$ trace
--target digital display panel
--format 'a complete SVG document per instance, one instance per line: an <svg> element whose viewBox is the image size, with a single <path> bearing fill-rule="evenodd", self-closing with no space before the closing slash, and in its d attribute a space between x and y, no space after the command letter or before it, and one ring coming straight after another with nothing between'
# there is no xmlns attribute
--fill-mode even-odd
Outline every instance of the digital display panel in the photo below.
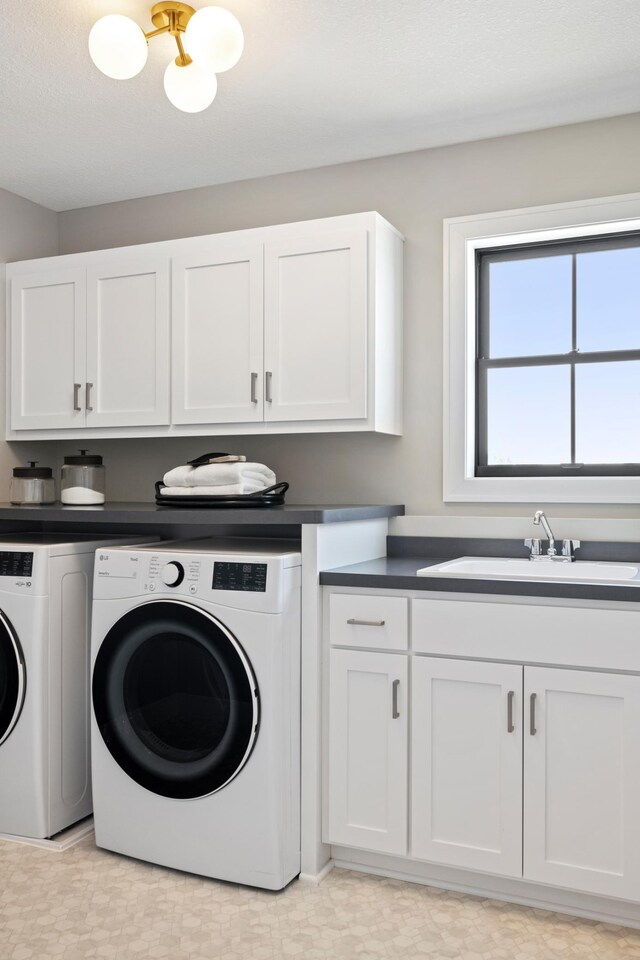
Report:
<svg viewBox="0 0 640 960"><path fill-rule="evenodd" d="M15 578L28 577L32 577L33 561L33 552L0 551L0 577L10 577Z"/></svg>
<svg viewBox="0 0 640 960"><path fill-rule="evenodd" d="M267 563L259 563L221 562L215 561L214 566L212 588L216 590L242 591L249 592L266 592L267 572Z"/></svg>

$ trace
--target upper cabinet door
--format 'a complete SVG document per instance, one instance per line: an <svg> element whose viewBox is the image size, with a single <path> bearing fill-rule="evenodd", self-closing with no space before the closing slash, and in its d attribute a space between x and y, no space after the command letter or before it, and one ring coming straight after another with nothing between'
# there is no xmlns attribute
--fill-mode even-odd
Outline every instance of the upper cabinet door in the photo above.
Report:
<svg viewBox="0 0 640 960"><path fill-rule="evenodd" d="M13 277L11 281L11 356L10 429L42 429L83 427L85 423L84 405L81 396L85 380L85 336L86 294L84 269L67 269Z"/></svg>
<svg viewBox="0 0 640 960"><path fill-rule="evenodd" d="M87 426L120 426L165 425L169 423L169 276L168 259L157 258L149 260L133 260L107 265L103 268L88 268L87 275L87 374L83 390L83 404L86 409Z"/></svg>
<svg viewBox="0 0 640 960"><path fill-rule="evenodd" d="M208 254L173 259L173 399L172 422L178 424L250 422L263 420L263 248L260 243L239 248L213 243Z"/></svg>
<svg viewBox="0 0 640 960"><path fill-rule="evenodd" d="M640 677L568 670L525 667L525 794L524 877L534 881L622 899L640 900Z"/></svg>
<svg viewBox="0 0 640 960"><path fill-rule="evenodd" d="M313 240L295 239L265 244L265 421L304 421L366 418L367 412L367 230L363 229L317 237Z"/></svg>
<svg viewBox="0 0 640 960"><path fill-rule="evenodd" d="M421 657L414 657L412 667L412 855L421 859L474 870L518 877L522 876L522 667L518 665Z"/></svg>

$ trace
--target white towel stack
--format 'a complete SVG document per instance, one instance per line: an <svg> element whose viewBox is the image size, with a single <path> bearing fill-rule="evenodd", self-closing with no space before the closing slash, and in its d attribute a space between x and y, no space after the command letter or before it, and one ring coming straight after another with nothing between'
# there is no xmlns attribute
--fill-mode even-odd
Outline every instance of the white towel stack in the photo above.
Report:
<svg viewBox="0 0 640 960"><path fill-rule="evenodd" d="M182 465L169 471L164 475L163 481L165 485L160 492L165 496L236 496L257 493L275 484L277 475L264 464L243 462L226 463L210 463L199 466Z"/></svg>

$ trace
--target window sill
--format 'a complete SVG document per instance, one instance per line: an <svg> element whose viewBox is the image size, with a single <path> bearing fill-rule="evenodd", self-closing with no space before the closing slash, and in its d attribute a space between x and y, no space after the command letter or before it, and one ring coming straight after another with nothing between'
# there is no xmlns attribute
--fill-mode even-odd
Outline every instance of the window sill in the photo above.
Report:
<svg viewBox="0 0 640 960"><path fill-rule="evenodd" d="M569 477L565 478L551 477L493 477L481 478L470 476L453 477L445 472L443 498L445 502L546 503L640 503L640 477Z"/></svg>

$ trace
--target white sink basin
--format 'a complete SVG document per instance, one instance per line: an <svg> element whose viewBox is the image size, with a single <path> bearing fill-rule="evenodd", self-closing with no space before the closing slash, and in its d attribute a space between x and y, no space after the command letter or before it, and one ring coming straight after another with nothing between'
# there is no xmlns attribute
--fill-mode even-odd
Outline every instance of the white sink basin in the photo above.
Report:
<svg viewBox="0 0 640 960"><path fill-rule="evenodd" d="M557 580L581 582L622 582L638 579L640 567L630 564L582 561L566 562L540 560L464 557L417 570L419 576L462 577L493 579Z"/></svg>

